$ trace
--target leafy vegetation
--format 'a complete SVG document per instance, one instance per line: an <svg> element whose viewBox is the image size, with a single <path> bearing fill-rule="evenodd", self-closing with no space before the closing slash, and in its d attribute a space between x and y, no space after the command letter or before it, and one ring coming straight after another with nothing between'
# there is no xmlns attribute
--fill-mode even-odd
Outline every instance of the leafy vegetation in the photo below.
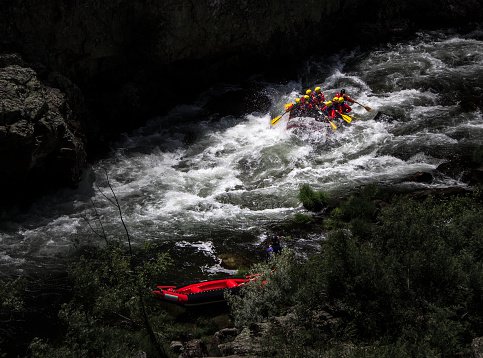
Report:
<svg viewBox="0 0 483 358"><path fill-rule="evenodd" d="M367 187L337 203L326 195L305 186L301 190L301 198L311 197L309 208L331 208L324 218L298 213L291 224L309 226L314 230L326 229L328 233L320 251L303 262L291 250L285 250L267 262L256 264L249 271L256 278L243 288L241 296L229 295L228 299L236 326L241 327L268 323L269 329L264 334L262 355L282 357L430 357L468 355L471 339L483 335L483 213L481 190L475 190L474 194L446 199L429 197L419 201L407 195L392 196L374 187ZM214 332L218 326L207 317L184 317L192 327L189 336L184 326L168 315L151 296L149 288L170 266L170 258L150 246L134 249L117 241L107 240L104 247L82 248L82 254L68 271L74 291L70 300L58 312L66 333L50 340L37 338L32 341L29 354L33 357L132 357L144 351L149 357L170 355L163 343L173 339L203 337ZM1 310L22 310L22 281L3 285Z"/></svg>
<svg viewBox="0 0 483 358"><path fill-rule="evenodd" d="M261 290L256 287L248 287L245 297L231 300L236 323L245 326L264 319L270 315L285 315L289 312L297 317L288 324L272 327L270 341L272 353L278 356L315 356L420 357L468 355L471 339L483 334L483 210L479 194L442 199L430 198L420 201L404 196L394 198L391 203L381 202L379 193L373 188L367 188L344 200L329 215L332 229L320 252L301 265L287 259L288 254L267 265L265 269L268 284ZM282 300L280 292L285 292Z"/></svg>
<svg viewBox="0 0 483 358"><path fill-rule="evenodd" d="M318 212L316 211L320 211L327 206L328 200L327 202L327 197L326 193L314 191L308 184L304 184L300 189L299 195L299 199L302 203L304 207L308 210Z"/></svg>
<svg viewBox="0 0 483 358"><path fill-rule="evenodd" d="M59 315L64 324L66 332L64 337L57 342L47 342L36 338L30 346L32 357L98 356L117 357L133 357L138 351L153 352L157 351L149 335L149 328L163 333L163 314L152 310L157 306L145 304L151 299L148 287L152 284L151 279L162 274L170 262L166 255L159 254L152 257L146 256L150 249L142 250L142 261L133 265L125 247L118 243L111 242L105 248L87 249L74 266L68 271L73 283L73 297L69 302L63 305ZM149 314L149 327L146 327L146 319Z"/></svg>

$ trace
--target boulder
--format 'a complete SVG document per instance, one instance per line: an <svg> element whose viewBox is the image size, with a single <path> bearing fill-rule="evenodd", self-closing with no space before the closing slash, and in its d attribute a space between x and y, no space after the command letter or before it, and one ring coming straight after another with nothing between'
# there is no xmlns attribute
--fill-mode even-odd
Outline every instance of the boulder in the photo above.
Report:
<svg viewBox="0 0 483 358"><path fill-rule="evenodd" d="M203 342L199 339L195 339L189 341L185 343L182 353L179 356L179 358L190 358L201 357L206 356L205 352L206 352L205 346Z"/></svg>
<svg viewBox="0 0 483 358"><path fill-rule="evenodd" d="M181 353L183 349L183 345L181 341L172 341L170 344L170 349L173 353L178 354L180 354Z"/></svg>
<svg viewBox="0 0 483 358"><path fill-rule="evenodd" d="M266 356L265 354L264 335L269 334L270 328L270 324L264 321L263 323L253 324L249 327L243 328L241 332L235 337L233 341L218 345L220 352L225 356L233 355L240 356Z"/></svg>
<svg viewBox="0 0 483 358"><path fill-rule="evenodd" d="M225 343L231 341L236 337L239 332L240 331L236 328L226 328L219 331L214 334L214 341L217 345Z"/></svg>
<svg viewBox="0 0 483 358"><path fill-rule="evenodd" d="M18 198L25 193L40 189L50 188L59 185L73 185L79 180L82 170L86 163L86 155L81 122L82 118L79 109L83 107L83 100L79 90L65 78L59 75L53 75L51 83L62 82L56 87L41 80L36 71L26 65L17 55L0 55L0 191L4 197L12 196ZM70 93L66 93L61 87L69 89ZM26 190L26 186L32 190Z"/></svg>
<svg viewBox="0 0 483 358"><path fill-rule="evenodd" d="M483 337L480 337L473 339L471 347L472 349L473 357L476 358L483 358Z"/></svg>

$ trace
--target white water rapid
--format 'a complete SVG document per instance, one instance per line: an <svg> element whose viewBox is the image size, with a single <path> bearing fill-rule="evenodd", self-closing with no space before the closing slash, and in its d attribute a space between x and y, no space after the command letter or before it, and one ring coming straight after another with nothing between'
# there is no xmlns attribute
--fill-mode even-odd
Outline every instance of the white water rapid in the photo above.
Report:
<svg viewBox="0 0 483 358"><path fill-rule="evenodd" d="M92 199L109 235L121 237L123 232L117 211L96 188L110 196L103 169L107 171L112 186L122 206L124 218L137 245L147 241L164 242L177 259L180 270L190 269L206 275L226 271L219 264L218 254L226 252L254 252L270 230L270 225L303 210L297 198L299 187L306 182L315 188L337 194L371 182L408 187L444 187L465 185L456 179L440 175L428 184L404 180L416 172L431 172L461 146L483 145L483 117L478 108L462 109L461 102L468 93L483 94L483 35L477 32L466 35L447 33L424 33L409 41L389 45L372 52L358 51L310 60L297 78L286 84L264 83L262 94L272 100L272 113L253 113L238 117L233 116L219 117L208 115L202 109L210 94L202 94L197 102L175 108L168 115L154 119L118 142L108 158L95 163L78 189L64 191L37 201L28 212L0 223L0 267L5 274L55 267L57 257L63 257L74 250L74 242L103 242L92 234L84 218L89 218L94 228L100 229L91 205ZM352 106L356 119L342 130L307 131L297 134L287 130L283 122L271 129L269 125L270 117L278 114L286 102L295 98L305 87L319 85L329 97L342 87L360 102L375 109L368 113L359 105ZM293 245L313 248L321 237L315 236ZM378 111L386 113L391 120L373 120ZM233 90L234 86L225 86L225 91Z"/></svg>

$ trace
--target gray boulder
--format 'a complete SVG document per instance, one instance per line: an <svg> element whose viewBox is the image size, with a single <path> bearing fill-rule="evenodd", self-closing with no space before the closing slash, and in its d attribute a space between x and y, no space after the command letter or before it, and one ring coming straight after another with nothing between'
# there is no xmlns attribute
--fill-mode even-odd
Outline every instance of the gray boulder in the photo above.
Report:
<svg viewBox="0 0 483 358"><path fill-rule="evenodd" d="M3 195L18 196L26 192L25 187L39 190L60 185L73 185L79 180L82 169L86 163L86 156L81 121L83 102L81 92L65 78L57 74L51 74L45 82L40 79L36 71L26 65L17 55L0 55L0 190ZM47 86L46 81L50 82Z"/></svg>

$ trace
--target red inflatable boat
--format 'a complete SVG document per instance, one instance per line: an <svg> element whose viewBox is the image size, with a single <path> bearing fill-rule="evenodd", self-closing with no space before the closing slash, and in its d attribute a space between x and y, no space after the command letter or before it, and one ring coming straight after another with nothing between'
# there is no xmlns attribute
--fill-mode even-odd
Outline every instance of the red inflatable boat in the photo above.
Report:
<svg viewBox="0 0 483 358"><path fill-rule="evenodd" d="M157 286L152 292L162 300L174 302L187 306L192 306L220 302L224 301L224 291L229 290L235 292L244 284L254 279L247 277L245 278L229 278L202 282L191 284L183 287L177 288L174 286Z"/></svg>

